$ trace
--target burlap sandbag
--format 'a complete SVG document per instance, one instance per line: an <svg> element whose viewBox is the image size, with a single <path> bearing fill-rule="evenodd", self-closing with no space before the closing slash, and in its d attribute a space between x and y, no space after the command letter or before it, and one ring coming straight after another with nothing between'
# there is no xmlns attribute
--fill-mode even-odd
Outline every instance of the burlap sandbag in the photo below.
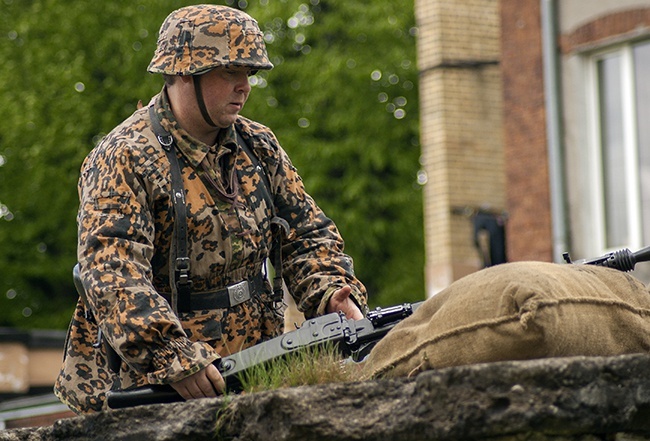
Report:
<svg viewBox="0 0 650 441"><path fill-rule="evenodd" d="M650 292L640 281L628 274L607 268L534 262L520 262L501 265L482 270L458 280L437 295L427 300L412 315L394 328L371 352L363 368L364 378L402 376L410 376L424 370L477 363L576 355L606 356L649 351L650 345Z"/></svg>

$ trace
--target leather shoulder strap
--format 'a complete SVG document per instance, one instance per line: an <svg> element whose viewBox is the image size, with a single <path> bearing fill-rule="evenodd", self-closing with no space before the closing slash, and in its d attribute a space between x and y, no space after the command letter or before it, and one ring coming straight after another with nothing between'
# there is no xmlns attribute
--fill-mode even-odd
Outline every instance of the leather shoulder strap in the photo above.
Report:
<svg viewBox="0 0 650 441"><path fill-rule="evenodd" d="M276 213L274 202L274 198L271 189L272 187L266 170L251 146L246 141L241 135L239 131L235 128L238 143L250 158L255 168L262 175L262 186L263 196L273 213Z"/></svg>
<svg viewBox="0 0 650 441"><path fill-rule="evenodd" d="M270 253L271 263L275 270L275 275L273 281L273 297L274 309L279 310L283 298L282 277L282 242L284 237L288 236L290 228L288 222L284 219L277 216L276 208L274 204L274 198L272 193L270 181L266 170L257 156L251 147L236 129L237 135L238 143L250 158L254 166L262 176L262 184L264 195L268 205L272 209L273 216L271 223L272 236L273 236Z"/></svg>
<svg viewBox="0 0 650 441"><path fill-rule="evenodd" d="M153 131L165 152L171 167L172 200L174 205L175 218L174 227L174 233L176 245L176 257L171 285L177 292L177 296L172 295L172 308L176 311L186 312L191 311L191 301L192 283L190 273L190 260L188 256L187 237L188 232L187 219L187 210L185 198L185 194L180 165L176 152L174 140L170 133L164 130L152 105L149 109L149 115L151 120Z"/></svg>

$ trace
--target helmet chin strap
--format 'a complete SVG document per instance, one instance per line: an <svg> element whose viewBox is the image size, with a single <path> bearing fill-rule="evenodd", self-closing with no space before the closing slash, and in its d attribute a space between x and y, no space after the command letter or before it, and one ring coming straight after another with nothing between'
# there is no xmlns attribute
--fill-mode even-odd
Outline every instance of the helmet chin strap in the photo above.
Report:
<svg viewBox="0 0 650 441"><path fill-rule="evenodd" d="M204 119L210 126L214 127L218 127L211 118L209 114L204 101L203 96L201 85L201 75L192 75L192 79L193 79L196 98L197 103L200 111Z"/></svg>

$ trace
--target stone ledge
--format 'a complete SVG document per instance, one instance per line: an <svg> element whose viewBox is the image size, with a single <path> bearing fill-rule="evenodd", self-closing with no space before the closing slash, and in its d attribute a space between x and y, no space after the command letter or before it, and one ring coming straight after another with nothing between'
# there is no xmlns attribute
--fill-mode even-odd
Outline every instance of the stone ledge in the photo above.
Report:
<svg viewBox="0 0 650 441"><path fill-rule="evenodd" d="M52 426L36 429L20 429L0 433L0 440L14 441L51 440L81 441L102 439L119 440L212 440L217 433L217 439L294 441L393 440L407 441L477 439L506 440L594 440L601 439L632 440L650 440L650 355L638 354L613 357L578 357L504 362L457 367L425 372L412 380L400 379L294 388L241 396L124 409L87 416L61 420Z"/></svg>

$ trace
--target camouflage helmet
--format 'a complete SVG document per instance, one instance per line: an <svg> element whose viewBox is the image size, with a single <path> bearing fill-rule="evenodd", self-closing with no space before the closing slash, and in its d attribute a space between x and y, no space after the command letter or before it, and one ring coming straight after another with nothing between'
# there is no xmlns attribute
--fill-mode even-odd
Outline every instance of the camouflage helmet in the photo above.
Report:
<svg viewBox="0 0 650 441"><path fill-rule="evenodd" d="M155 54L148 67L148 72L172 75L193 75L202 73L219 66L244 66L255 70L272 69L274 65L269 61L261 32L256 21L246 13L226 6L205 4L185 7L172 12L165 20L160 29Z"/></svg>

